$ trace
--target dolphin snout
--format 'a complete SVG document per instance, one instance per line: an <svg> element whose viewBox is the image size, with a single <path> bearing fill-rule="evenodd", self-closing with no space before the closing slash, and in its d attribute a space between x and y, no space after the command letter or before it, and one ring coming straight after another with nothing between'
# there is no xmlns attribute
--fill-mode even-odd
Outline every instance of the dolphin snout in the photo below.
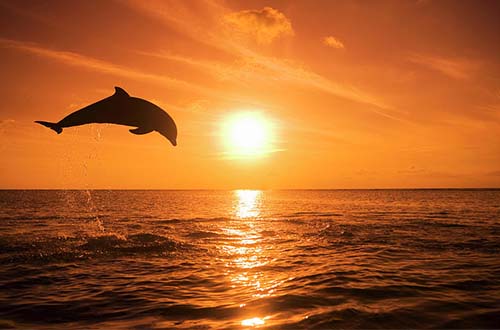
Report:
<svg viewBox="0 0 500 330"><path fill-rule="evenodd" d="M169 134L169 132L159 131L158 131L161 135L165 137L173 146L177 146L176 136L173 136L173 134Z"/></svg>

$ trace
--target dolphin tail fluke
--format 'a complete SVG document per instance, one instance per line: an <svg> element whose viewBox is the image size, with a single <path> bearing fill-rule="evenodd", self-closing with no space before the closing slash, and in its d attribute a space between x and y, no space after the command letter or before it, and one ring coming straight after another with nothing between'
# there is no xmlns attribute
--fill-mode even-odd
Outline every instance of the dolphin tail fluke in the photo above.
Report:
<svg viewBox="0 0 500 330"><path fill-rule="evenodd" d="M49 122L43 121L35 121L35 123L37 123L49 128L53 130L59 134L62 132L63 128L56 123Z"/></svg>

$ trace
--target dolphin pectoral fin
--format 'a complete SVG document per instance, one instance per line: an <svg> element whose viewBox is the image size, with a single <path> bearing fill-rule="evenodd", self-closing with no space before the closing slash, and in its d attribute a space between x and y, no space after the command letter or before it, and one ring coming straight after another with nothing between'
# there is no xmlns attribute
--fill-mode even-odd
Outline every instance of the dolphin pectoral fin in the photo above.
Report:
<svg viewBox="0 0 500 330"><path fill-rule="evenodd" d="M129 131L134 134L139 135L147 134L153 131L154 129L142 127L139 127L135 129L130 129Z"/></svg>
<svg viewBox="0 0 500 330"><path fill-rule="evenodd" d="M123 97L128 97L126 98L130 97L128 93L123 89L119 87L115 87L115 94L112 96Z"/></svg>

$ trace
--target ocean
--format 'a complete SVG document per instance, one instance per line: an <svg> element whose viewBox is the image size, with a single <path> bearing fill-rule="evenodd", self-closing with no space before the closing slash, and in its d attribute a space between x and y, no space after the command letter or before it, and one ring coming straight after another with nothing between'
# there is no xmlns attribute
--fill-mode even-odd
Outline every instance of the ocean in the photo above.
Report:
<svg viewBox="0 0 500 330"><path fill-rule="evenodd" d="M0 328L25 329L399 329L447 328L456 329L500 328L500 190L294 190L272 191L244 190L228 191L130 191L87 190L5 191L0 191Z"/></svg>

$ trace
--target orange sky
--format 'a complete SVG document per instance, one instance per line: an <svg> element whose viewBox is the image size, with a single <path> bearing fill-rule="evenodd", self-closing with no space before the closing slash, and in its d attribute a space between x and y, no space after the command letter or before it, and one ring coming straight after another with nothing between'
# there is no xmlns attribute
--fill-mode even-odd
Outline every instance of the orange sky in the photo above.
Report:
<svg viewBox="0 0 500 330"><path fill-rule="evenodd" d="M2 77L0 116L0 188L149 188L170 189L203 188L363 188L422 187L500 187L500 5L498 1L226 1L10 1L0 0L0 70ZM179 128L178 147L173 147L157 133L140 136L129 134L127 127L112 125L90 125L65 129L61 136L32 122L36 120L58 121L74 110L112 94L114 85L123 87L129 94L153 101L171 114ZM273 150L264 156L235 159L227 155L221 135L221 123L233 114L247 110L258 112L273 124Z"/></svg>

